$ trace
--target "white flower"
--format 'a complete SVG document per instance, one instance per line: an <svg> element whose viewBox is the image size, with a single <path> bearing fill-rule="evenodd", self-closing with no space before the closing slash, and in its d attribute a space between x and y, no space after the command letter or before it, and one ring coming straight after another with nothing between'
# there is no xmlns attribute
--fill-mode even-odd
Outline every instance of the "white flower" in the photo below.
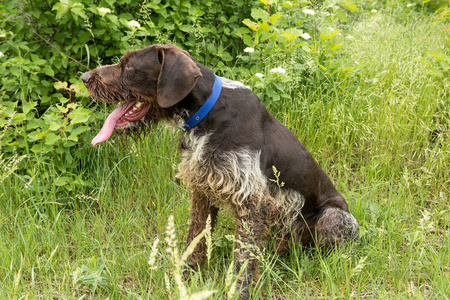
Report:
<svg viewBox="0 0 450 300"><path fill-rule="evenodd" d="M107 13L111 13L111 10L109 8L101 7L97 9L99 10L98 11L103 15L106 15Z"/></svg>
<svg viewBox="0 0 450 300"><path fill-rule="evenodd" d="M248 53L252 53L256 50L255 49L250 47L246 47L243 51Z"/></svg>
<svg viewBox="0 0 450 300"><path fill-rule="evenodd" d="M262 78L264 75L261 73L256 73L255 76L259 78Z"/></svg>
<svg viewBox="0 0 450 300"><path fill-rule="evenodd" d="M303 12L304 13L308 15L315 15L315 11L311 9L304 9Z"/></svg>
<svg viewBox="0 0 450 300"><path fill-rule="evenodd" d="M5 38L6 37L6 33L2 32L1 34L0 32L0 38Z"/></svg>
<svg viewBox="0 0 450 300"><path fill-rule="evenodd" d="M0 52L0 58L4 56L3 52Z"/></svg>
<svg viewBox="0 0 450 300"><path fill-rule="evenodd" d="M286 70L280 67L272 69L269 71L272 73L285 73L286 71Z"/></svg>
<svg viewBox="0 0 450 300"><path fill-rule="evenodd" d="M311 37L308 33L304 33L300 35L301 37L307 40L311 38Z"/></svg>
<svg viewBox="0 0 450 300"><path fill-rule="evenodd" d="M128 22L128 26L132 28L140 28L141 26L137 21L133 20L132 20Z"/></svg>

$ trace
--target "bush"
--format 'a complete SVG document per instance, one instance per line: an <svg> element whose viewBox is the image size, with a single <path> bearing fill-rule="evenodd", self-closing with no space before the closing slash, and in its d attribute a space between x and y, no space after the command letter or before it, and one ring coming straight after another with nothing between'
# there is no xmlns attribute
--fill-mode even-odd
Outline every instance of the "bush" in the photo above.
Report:
<svg viewBox="0 0 450 300"><path fill-rule="evenodd" d="M285 2L279 3L274 0L261 0L262 5L253 7L251 11L251 19L246 19L242 22L249 28L240 28L239 35L248 47L249 56L241 58L250 62L252 74L246 74L247 78L251 77L258 95L266 105L272 105L278 107L288 99L297 98L297 94L300 87L335 80L352 71L343 67L338 59L345 41L339 27L342 24L347 22L347 14L357 11L357 7L354 1L327 0L319 4L312 1ZM280 61L291 62L291 64L268 70L267 66L277 65Z"/></svg>
<svg viewBox="0 0 450 300"><path fill-rule="evenodd" d="M24 174L30 172L30 165L41 163L54 165L57 173L62 175L54 183L67 189L85 184L78 175L80 169L77 158L87 155L78 148L92 137L87 133L97 120L105 118L103 113L95 113L99 108L97 103L91 102L79 76L90 67L94 68L99 65L113 63L127 50L139 48L155 43L171 42L184 45L186 49L209 63L220 61L230 62L243 44L233 38L232 30L239 28L242 18L250 8L249 0L222 4L215 1L206 1L196 4L185 1L141 1L122 0L116 1L60 0L39 0L24 2L12 1L0 4L0 12L3 17L0 22L0 74L1 78L0 97L0 128L11 123L0 142L1 150L10 156L17 153L28 155L19 167Z"/></svg>

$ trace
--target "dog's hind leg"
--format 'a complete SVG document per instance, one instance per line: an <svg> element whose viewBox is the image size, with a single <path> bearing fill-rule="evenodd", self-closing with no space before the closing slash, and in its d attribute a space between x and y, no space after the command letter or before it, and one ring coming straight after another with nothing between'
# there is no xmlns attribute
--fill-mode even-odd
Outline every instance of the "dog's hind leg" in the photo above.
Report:
<svg viewBox="0 0 450 300"><path fill-rule="evenodd" d="M210 202L206 196L202 193L198 192L194 192L193 198L192 198L190 211L191 215L191 218L187 236L187 247L189 246L193 239L201 233L205 229L208 216L210 216L211 220L211 229L212 231L216 223L216 219L219 209L215 207L210 205ZM206 258L206 240L204 237L197 245L188 260L188 266L195 270L202 267L204 265Z"/></svg>

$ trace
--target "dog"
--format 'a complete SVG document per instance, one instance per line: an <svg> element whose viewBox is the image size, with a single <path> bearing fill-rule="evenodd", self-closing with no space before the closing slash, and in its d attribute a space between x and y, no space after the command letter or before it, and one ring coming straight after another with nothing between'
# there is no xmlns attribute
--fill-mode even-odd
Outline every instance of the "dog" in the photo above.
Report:
<svg viewBox="0 0 450 300"><path fill-rule="evenodd" d="M187 246L204 228L209 215L214 227L219 209L224 208L230 209L236 221L235 256L235 274L240 275L237 281L237 289L241 291L240 299L249 299L252 284L257 281L259 274L258 254L270 234L276 239L276 251L281 253L294 243L310 246L318 245L322 248L333 249L336 245L357 239L359 226L342 195L337 192L330 179L318 165L310 153L291 131L269 113L258 97L242 83L219 77L211 70L198 62L185 51L174 45L154 45L135 51L126 52L118 64L103 66L85 73L81 77L91 95L99 101L122 104L107 117L100 133L91 141L94 146L107 140L116 128L126 135L138 134L162 120L168 120L170 124L181 129L180 145L181 157L178 176L192 193L190 208L191 219L187 235ZM203 265L206 259L206 243L204 238L196 247L186 263L193 269L197 269Z"/></svg>

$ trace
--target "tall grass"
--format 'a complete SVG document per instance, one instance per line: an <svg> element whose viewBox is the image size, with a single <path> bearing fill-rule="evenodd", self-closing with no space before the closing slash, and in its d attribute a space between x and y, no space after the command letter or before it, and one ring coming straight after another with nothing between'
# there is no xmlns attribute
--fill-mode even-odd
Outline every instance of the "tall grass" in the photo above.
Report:
<svg viewBox="0 0 450 300"><path fill-rule="evenodd" d="M350 208L361 226L359 241L326 255L296 246L287 255L279 256L266 249L261 270L261 278L254 290L255 299L366 298L427 298L446 299L450 298L449 185L450 162L449 117L450 105L448 89L423 61L428 59L427 52L438 50L449 53L440 27L424 19L414 25L397 23L381 15L375 15L355 25L348 33L352 40L342 64L355 69L348 79L326 85L317 84L313 89L292 85L296 96L279 111L271 111L299 137L330 176L340 192L348 199ZM176 299L181 295L170 254L165 251L168 245L164 239L169 216L173 215L175 240L184 241L187 229L189 193L175 177L178 159L176 134L158 126L148 138L136 143L130 141L126 150L115 141L87 151L88 155L79 164L86 174L81 177L92 185L88 188L61 196L54 183L58 175L48 165L35 165L28 175L14 174L13 166L0 158L1 165L12 171L3 178L0 193L0 298L49 298ZM212 237L211 261L204 270L192 274L190 281L186 282L188 296L203 291L218 290L210 298L219 299L231 295L228 271L233 259L233 243L225 236L234 234L232 216L227 212L221 212L216 230ZM283 67L295 77L289 62L279 61L276 67ZM160 241L158 246L151 247L156 239ZM34 176L33 185L26 186Z"/></svg>

